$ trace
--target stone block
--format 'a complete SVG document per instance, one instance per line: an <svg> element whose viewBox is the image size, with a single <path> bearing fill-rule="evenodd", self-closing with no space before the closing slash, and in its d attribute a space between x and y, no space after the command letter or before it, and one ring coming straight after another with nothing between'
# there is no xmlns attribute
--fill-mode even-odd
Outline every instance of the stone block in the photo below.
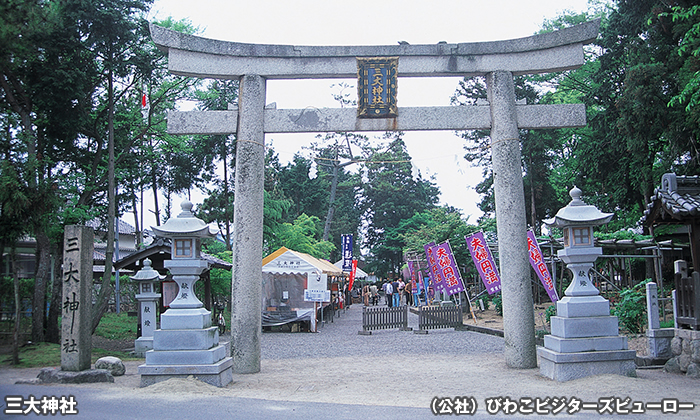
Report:
<svg viewBox="0 0 700 420"><path fill-rule="evenodd" d="M672 328L665 328L661 329L651 329L647 330L646 335L651 338L664 338L673 339L675 336L675 330Z"/></svg>
<svg viewBox="0 0 700 420"><path fill-rule="evenodd" d="M619 332L618 322L618 318L613 316L580 317L576 318L566 318L555 316L551 318L551 329L552 335L564 338L602 337L609 336L617 336Z"/></svg>
<svg viewBox="0 0 700 420"><path fill-rule="evenodd" d="M609 316L610 312L609 301L600 296L587 296L573 297L567 296L556 302L557 310L557 316L566 318L581 317L604 316Z"/></svg>
<svg viewBox="0 0 700 420"><path fill-rule="evenodd" d="M660 358L671 358L673 355L671 349L671 339L667 338L656 338L648 337L648 352L650 356Z"/></svg>
<svg viewBox="0 0 700 420"><path fill-rule="evenodd" d="M686 354L690 354L691 352L691 346L692 340L688 338L683 338L682 341L682 353Z"/></svg>
<svg viewBox="0 0 700 420"><path fill-rule="evenodd" d="M669 359L673 356L671 343L675 335L675 330L670 328L665 329L653 329L647 330L648 344L648 352L651 357Z"/></svg>
<svg viewBox="0 0 700 420"><path fill-rule="evenodd" d="M551 335L544 335L544 346L548 349L562 353L570 353L596 351L627 350L627 337L623 336L601 337L575 338L568 339Z"/></svg>
<svg viewBox="0 0 700 420"><path fill-rule="evenodd" d="M153 349L153 337L144 337L142 336L135 340L135 347L134 354L139 357L145 357L146 352Z"/></svg>
<svg viewBox="0 0 700 420"><path fill-rule="evenodd" d="M678 357L678 361L680 368L681 372L686 372L688 368L689 364L690 365L692 361L690 354L684 353L679 356Z"/></svg>
<svg viewBox="0 0 700 420"><path fill-rule="evenodd" d="M659 358L648 356L640 356L638 355L635 359L635 364L639 367L662 367L668 362L669 358Z"/></svg>
<svg viewBox="0 0 700 420"><path fill-rule="evenodd" d="M224 346L220 345L206 350L184 350L162 351L148 351L145 356L147 365L196 365L213 364L221 360L226 357L226 350Z"/></svg>
<svg viewBox="0 0 700 420"><path fill-rule="evenodd" d="M676 333L676 336L681 338L683 339L696 340L700 340L700 331L691 330L685 329L675 329Z"/></svg>
<svg viewBox="0 0 700 420"><path fill-rule="evenodd" d="M672 359L668 360L664 366L664 371L668 372L669 373L682 373L678 359L678 357L673 357Z"/></svg>
<svg viewBox="0 0 700 420"><path fill-rule="evenodd" d="M679 356L682 352L682 341L681 337L677 336L675 336L671 341L671 350L673 355L675 356Z"/></svg>
<svg viewBox="0 0 700 420"><path fill-rule="evenodd" d="M227 357L214 364L204 365L143 365L139 366L138 370L141 377L141 387L149 386L173 378L179 378L184 379L191 376L200 381L219 387L223 387L233 381L232 370L233 361L231 357Z"/></svg>
<svg viewBox="0 0 700 420"><path fill-rule="evenodd" d="M153 348L156 351L171 350L204 350L209 349L217 345L219 340L218 331L217 327L209 327L211 328L196 330L155 330L153 340Z"/></svg>
<svg viewBox="0 0 700 420"><path fill-rule="evenodd" d="M636 378L635 352L630 350L572 353L560 353L539 347L538 352L541 375L560 382L567 381L600 374L617 374Z"/></svg>
<svg viewBox="0 0 700 420"><path fill-rule="evenodd" d="M171 308L164 312L161 316L160 326L162 330L202 329L208 328L212 326L211 312L204 308L188 309L175 309Z"/></svg>
<svg viewBox="0 0 700 420"><path fill-rule="evenodd" d="M94 369L79 371L67 371L54 368L42 368L37 378L40 383L53 383L76 384L85 383L114 382L114 378L108 370L98 369Z"/></svg>
<svg viewBox="0 0 700 420"><path fill-rule="evenodd" d="M691 363L688 367L686 373L687 376L694 378L700 378L700 367L699 365L695 363Z"/></svg>
<svg viewBox="0 0 700 420"><path fill-rule="evenodd" d="M103 369L108 371L114 376L121 376L125 374L126 368L121 359L113 356L106 356L99 359L95 362L95 369Z"/></svg>
<svg viewBox="0 0 700 420"><path fill-rule="evenodd" d="M696 363L700 364L700 340L693 340L691 343L691 357L693 362Z"/></svg>

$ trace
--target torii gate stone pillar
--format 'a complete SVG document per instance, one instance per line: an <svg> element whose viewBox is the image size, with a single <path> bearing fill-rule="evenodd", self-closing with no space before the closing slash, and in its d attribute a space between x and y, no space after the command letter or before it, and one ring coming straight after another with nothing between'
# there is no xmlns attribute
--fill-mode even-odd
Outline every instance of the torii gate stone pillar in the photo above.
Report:
<svg viewBox="0 0 700 420"><path fill-rule="evenodd" d="M255 373L260 371L264 150L264 134L309 132L448 130L490 129L502 284L506 364L514 368L533 368L537 366L532 299L527 251L525 209L518 129L556 128L585 126L585 108L582 104L532 105L515 104L513 75L555 72L578 68L584 63L583 46L597 38L600 21L596 20L555 32L506 41L454 44L332 47L246 44L209 39L178 33L151 24L151 35L156 45L168 54L169 70L175 74L205 78L236 79L241 81L238 108L225 111L169 112L168 132L172 134L237 134L234 219L234 239L232 293L232 351L234 373ZM338 108L277 109L265 106L265 81L269 79L356 78L358 73L357 59L368 57L398 57L398 77L487 76L489 106L418 107L398 108L397 116L389 118L358 118L356 109Z"/></svg>

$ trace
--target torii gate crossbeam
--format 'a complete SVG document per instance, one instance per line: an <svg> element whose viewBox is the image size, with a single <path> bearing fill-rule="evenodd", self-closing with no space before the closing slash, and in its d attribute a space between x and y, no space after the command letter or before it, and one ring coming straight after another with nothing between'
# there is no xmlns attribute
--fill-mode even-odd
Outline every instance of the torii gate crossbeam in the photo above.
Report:
<svg viewBox="0 0 700 420"><path fill-rule="evenodd" d="M369 46L330 46L326 47L248 44L213 40L180 33L151 25L151 35L156 45L168 54L170 71L175 74L205 78L240 79L238 109L226 111L172 112L168 113L168 131L173 134L237 134L234 219L234 239L232 297L232 353L235 373L254 373L260 371L264 146L265 133L490 129L501 268L506 364L516 368L532 368L537 366L526 232L525 209L519 137L519 128L555 128L585 126L585 107L579 104L543 105L516 105L513 80L514 75L553 72L577 68L584 63L583 46L597 38L600 21L596 20L562 30L519 39L493 42L423 45ZM358 119L356 109L327 109L279 110L265 106L265 80L271 79L356 78L358 57L399 57L398 77L486 76L489 106L399 108L398 117L381 119Z"/></svg>

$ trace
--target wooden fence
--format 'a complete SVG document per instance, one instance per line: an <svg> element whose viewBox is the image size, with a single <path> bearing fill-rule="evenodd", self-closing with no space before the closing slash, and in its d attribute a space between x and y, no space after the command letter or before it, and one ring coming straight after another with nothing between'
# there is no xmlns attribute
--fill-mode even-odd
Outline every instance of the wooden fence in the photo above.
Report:
<svg viewBox="0 0 700 420"><path fill-rule="evenodd" d="M700 329L700 273L694 271L691 277L682 277L681 273L675 273L675 286L676 290L677 314L676 320L679 327L687 326L695 330Z"/></svg>
<svg viewBox="0 0 700 420"><path fill-rule="evenodd" d="M408 306L401 306L399 307L363 307L363 330L358 333L362 335L371 335L371 330L398 328L403 331L409 331L413 329L408 327Z"/></svg>
<svg viewBox="0 0 700 420"><path fill-rule="evenodd" d="M419 329L413 332L418 333L427 334L428 329L450 328L461 329L463 328L463 323L462 308L459 306L451 305L442 307L432 306L421 306L419 309Z"/></svg>

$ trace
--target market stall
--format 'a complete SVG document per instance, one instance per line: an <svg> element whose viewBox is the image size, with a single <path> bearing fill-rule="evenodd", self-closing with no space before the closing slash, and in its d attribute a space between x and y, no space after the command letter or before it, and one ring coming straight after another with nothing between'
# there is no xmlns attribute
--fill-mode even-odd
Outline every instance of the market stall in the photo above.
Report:
<svg viewBox="0 0 700 420"><path fill-rule="evenodd" d="M276 326L303 321L309 321L311 330L315 330L316 314L316 309L330 303L310 300L312 295L316 295L330 289L329 285L335 282L344 275L342 271L329 262L304 253L298 252L282 247L263 259L262 266L263 275L262 296L262 326Z"/></svg>

